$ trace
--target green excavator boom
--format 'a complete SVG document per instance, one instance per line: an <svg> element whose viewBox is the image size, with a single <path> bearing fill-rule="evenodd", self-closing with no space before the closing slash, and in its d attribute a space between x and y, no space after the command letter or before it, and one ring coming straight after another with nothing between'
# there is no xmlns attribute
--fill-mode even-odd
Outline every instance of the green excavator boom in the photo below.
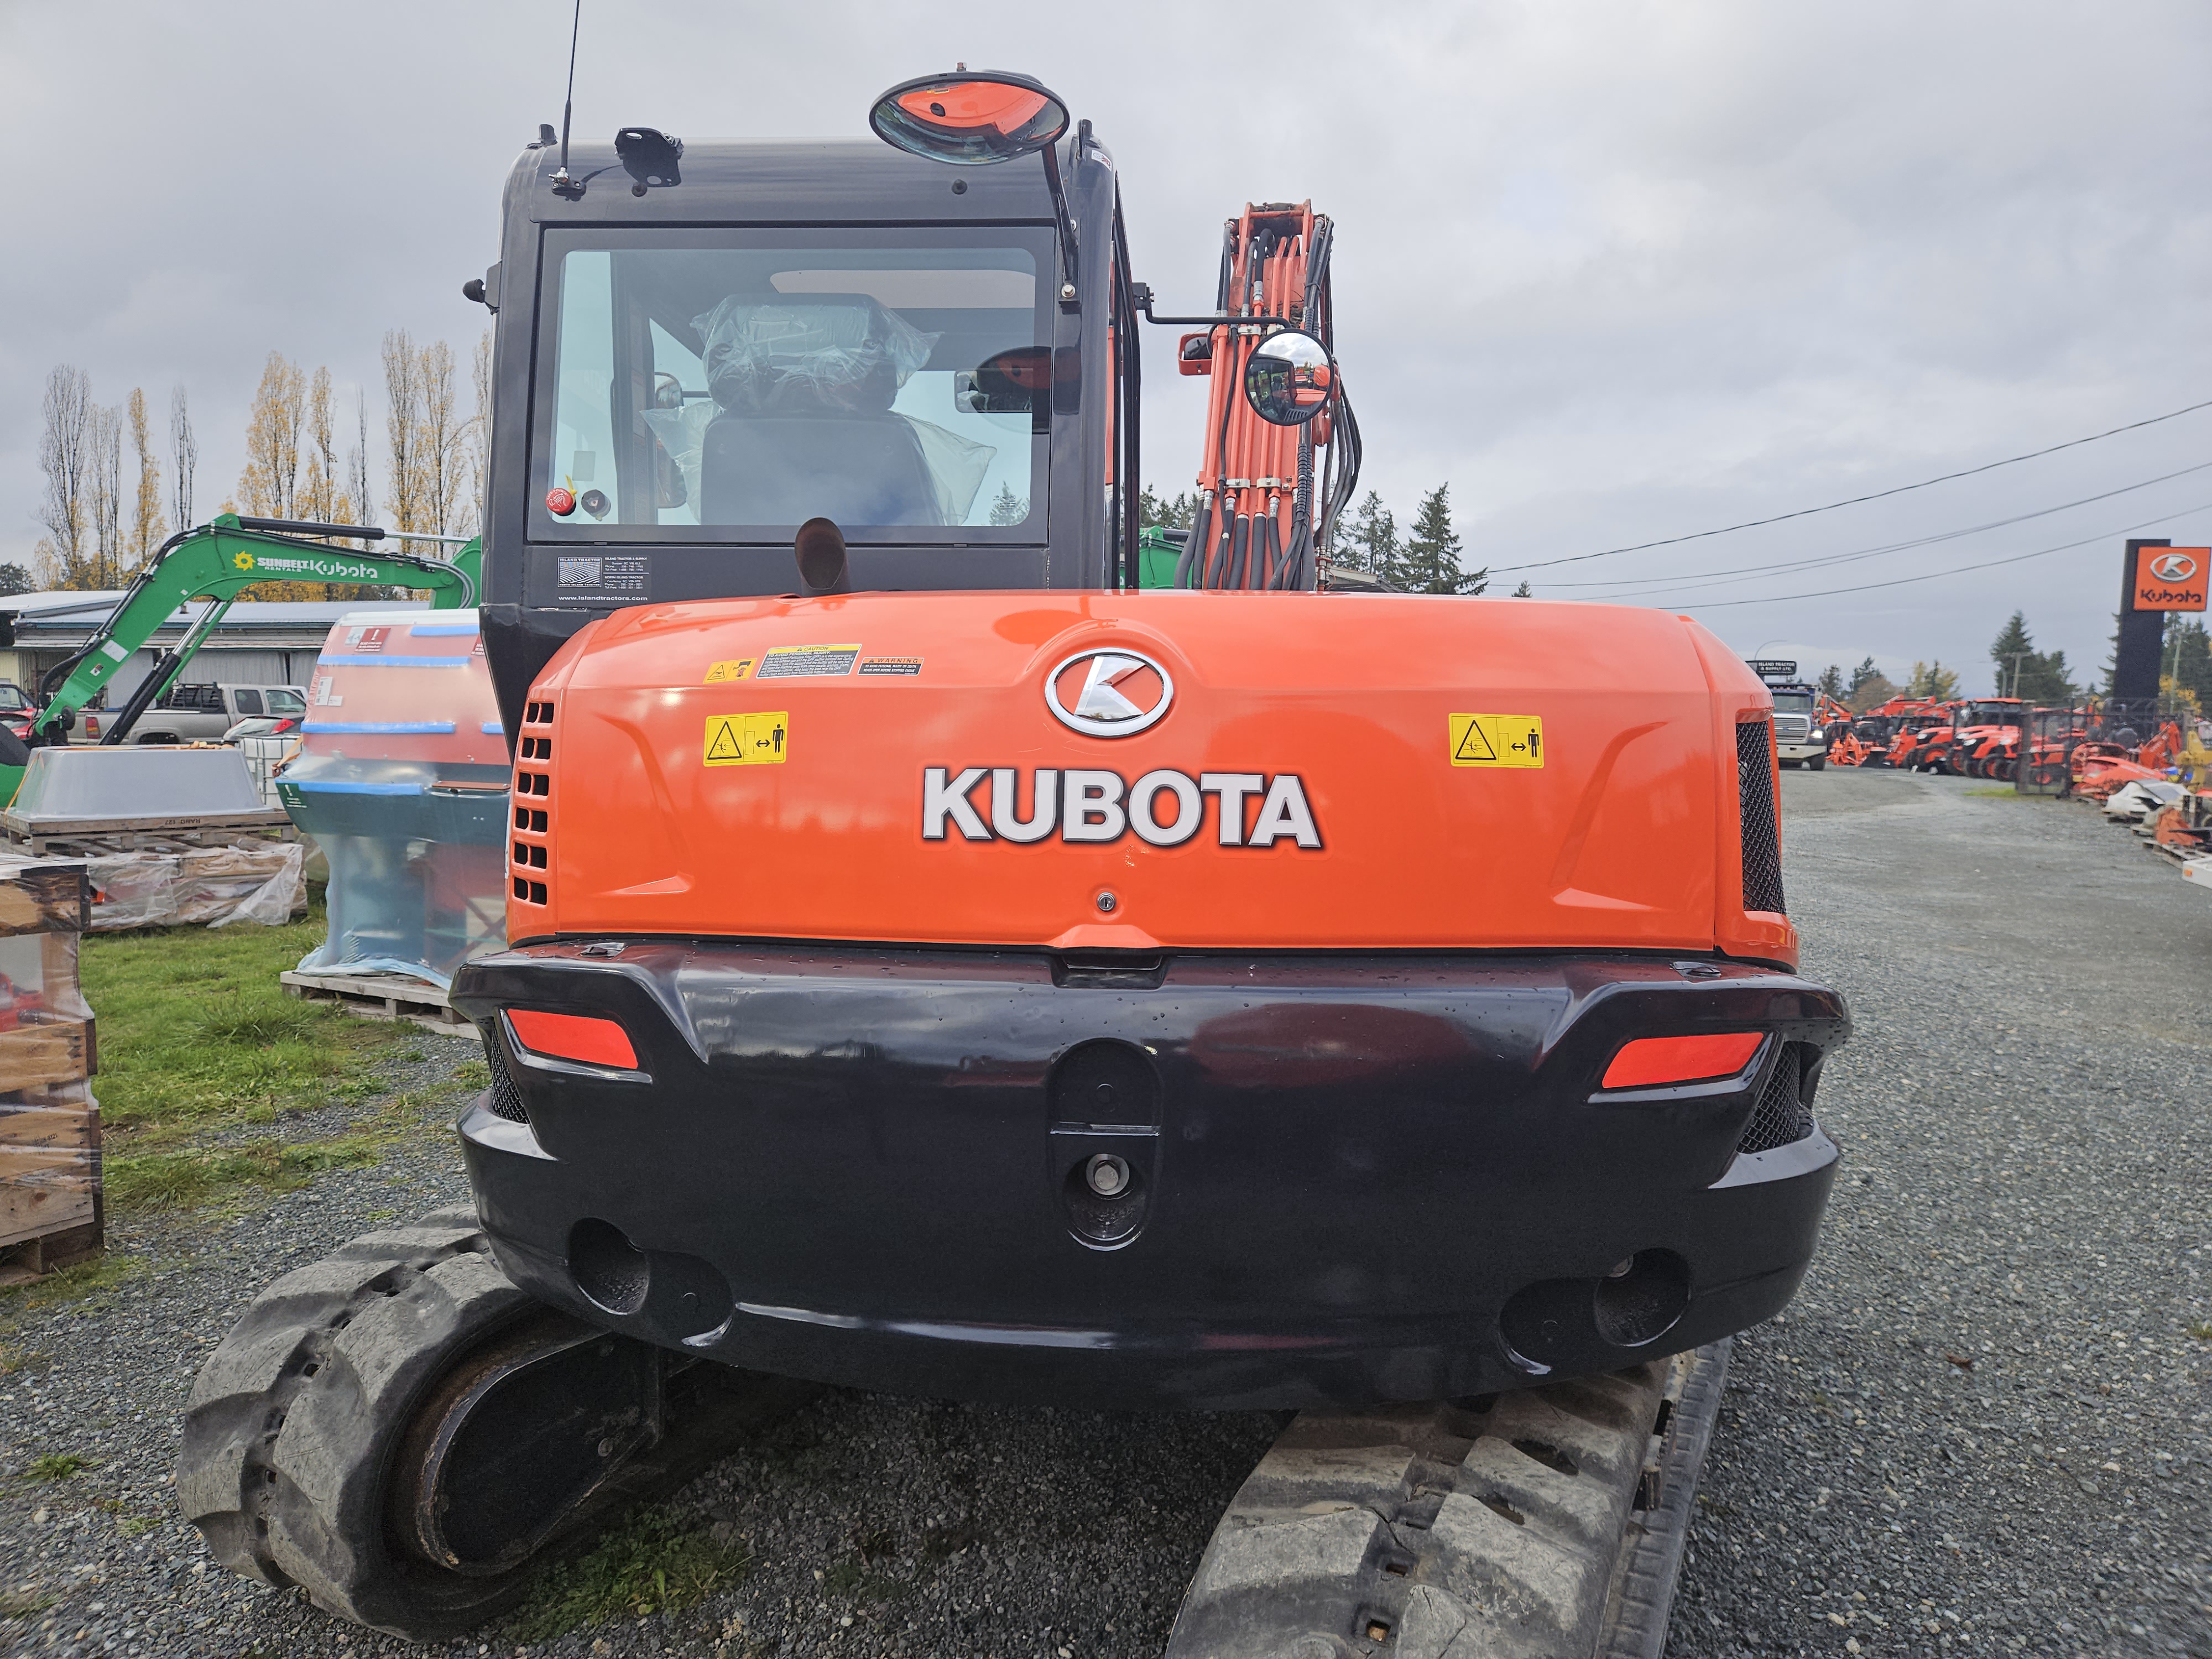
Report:
<svg viewBox="0 0 2212 1659"><path fill-rule="evenodd" d="M434 609L463 609L476 604L481 567L481 538L470 538L453 559L337 546L307 538L340 538L371 544L386 539L453 541L373 527L223 515L167 542L142 568L118 605L82 649L46 676L45 699L30 727L31 745L65 744L79 712L97 698L119 669L189 599L209 601L182 641L161 657L108 726L102 743L122 743L140 714L172 685L242 591L261 581L294 580L429 591ZM0 744L0 802L12 801L28 763Z"/></svg>

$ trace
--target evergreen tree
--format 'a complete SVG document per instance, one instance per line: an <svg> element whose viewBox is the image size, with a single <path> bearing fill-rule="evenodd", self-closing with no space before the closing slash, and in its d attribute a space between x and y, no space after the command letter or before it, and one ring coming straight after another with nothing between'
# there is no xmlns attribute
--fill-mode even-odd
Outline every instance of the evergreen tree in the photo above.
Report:
<svg viewBox="0 0 2212 1659"><path fill-rule="evenodd" d="M2177 689L2196 696L2200 708L2212 708L2212 638L2203 623L2192 620L2177 620L2172 626L2173 639L2167 657Z"/></svg>
<svg viewBox="0 0 2212 1659"><path fill-rule="evenodd" d="M1847 696L1855 702L1863 689L1872 681L1881 678L1872 657L1869 655L1852 670L1848 684Z"/></svg>
<svg viewBox="0 0 2212 1659"><path fill-rule="evenodd" d="M1396 581L1402 553L1393 514L1383 506L1376 492L1371 489L1338 535L1334 562Z"/></svg>
<svg viewBox="0 0 2212 1659"><path fill-rule="evenodd" d="M1403 574L1398 577L1399 585L1409 592L1438 594L1480 594L1487 586L1487 568L1469 572L1462 568L1462 540L1451 524L1448 483L1424 496L1402 553Z"/></svg>
<svg viewBox="0 0 2212 1659"><path fill-rule="evenodd" d="M1849 694L1839 664L1832 663L1823 668L1817 682L1820 691L1840 702Z"/></svg>
<svg viewBox="0 0 2212 1659"><path fill-rule="evenodd" d="M1193 527L1198 503L1195 494L1182 491L1172 498L1162 497L1150 485L1140 488L1138 507L1139 527L1155 526L1175 530L1188 530Z"/></svg>
<svg viewBox="0 0 2212 1659"><path fill-rule="evenodd" d="M1518 598L1533 597L1533 592L1529 583L1525 578L1516 587L1512 596Z"/></svg>
<svg viewBox="0 0 2212 1659"><path fill-rule="evenodd" d="M2036 651L2022 612L2015 610L1990 648L1996 669L1999 696L2016 696L2035 704L2062 706L2070 703L2078 694L2063 650L2045 653Z"/></svg>
<svg viewBox="0 0 2212 1659"><path fill-rule="evenodd" d="M1002 482L1001 489L989 511L988 524L999 526L1018 526L1024 522L1029 514L1029 502L1026 498L1016 496L1007 483Z"/></svg>
<svg viewBox="0 0 2212 1659"><path fill-rule="evenodd" d="M33 579L29 572L20 562L0 563L0 596L11 596L33 591Z"/></svg>

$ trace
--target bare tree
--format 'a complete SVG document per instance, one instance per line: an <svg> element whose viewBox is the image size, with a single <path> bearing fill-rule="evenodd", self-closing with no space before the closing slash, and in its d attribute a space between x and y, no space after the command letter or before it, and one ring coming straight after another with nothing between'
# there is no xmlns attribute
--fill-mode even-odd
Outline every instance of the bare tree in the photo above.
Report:
<svg viewBox="0 0 2212 1659"><path fill-rule="evenodd" d="M440 535L449 534L462 484L465 463L465 426L459 415L456 396L453 356L448 344L440 340L420 349L417 377L422 393L418 447L422 475L422 507L425 522L414 526Z"/></svg>
<svg viewBox="0 0 2212 1659"><path fill-rule="evenodd" d="M468 426L465 486L466 493L460 533L480 536L483 530L492 416L491 386L492 337L489 329L482 332L471 355L473 412Z"/></svg>
<svg viewBox="0 0 2212 1659"><path fill-rule="evenodd" d="M88 375L70 365L60 365L50 371L43 397L40 463L47 482L37 517L48 533L36 548L42 578L58 586L82 586L83 545L88 518L87 489L91 463L89 434L92 405Z"/></svg>
<svg viewBox="0 0 2212 1659"><path fill-rule="evenodd" d="M142 568L155 548L167 538L167 526L163 515L159 460L152 448L145 394L135 387L127 403L127 416L138 466L135 507L129 543L131 574Z"/></svg>
<svg viewBox="0 0 2212 1659"><path fill-rule="evenodd" d="M422 415L422 363L406 331L396 329L384 336L381 353L387 404L387 507L393 516L392 528L401 531L426 529L423 495L424 469L421 432Z"/></svg>
<svg viewBox="0 0 2212 1659"><path fill-rule="evenodd" d="M250 412L246 441L247 463L240 480L239 493L249 514L287 519L296 516L301 430L305 418L305 382L300 368L273 350L269 356Z"/></svg>
<svg viewBox="0 0 2212 1659"><path fill-rule="evenodd" d="M367 434L365 391L356 387L356 436L354 443L348 447L346 494L349 500L349 521L366 524L374 514L368 456L369 451Z"/></svg>
<svg viewBox="0 0 2212 1659"><path fill-rule="evenodd" d="M119 410L94 404L88 420L90 459L87 498L94 545L86 586L103 589L115 586L120 567L124 528L124 507L120 483L120 460L123 420Z"/></svg>
<svg viewBox="0 0 2212 1659"><path fill-rule="evenodd" d="M299 506L303 517L316 522L340 522L337 507L343 490L338 475L333 416L331 378L328 368L319 367L313 374L306 404L307 455L306 482L301 492Z"/></svg>
<svg viewBox="0 0 2212 1659"><path fill-rule="evenodd" d="M171 458L174 470L172 483L172 503L179 529L192 528L194 489L198 453L189 413L186 391L180 384L173 387L169 431Z"/></svg>

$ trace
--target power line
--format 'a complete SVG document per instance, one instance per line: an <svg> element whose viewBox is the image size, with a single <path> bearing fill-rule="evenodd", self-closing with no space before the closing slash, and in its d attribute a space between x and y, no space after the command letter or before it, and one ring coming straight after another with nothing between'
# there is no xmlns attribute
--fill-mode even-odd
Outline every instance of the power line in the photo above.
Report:
<svg viewBox="0 0 2212 1659"><path fill-rule="evenodd" d="M2170 412L2044 448L1915 483L1815 507L1705 531L1600 551L1520 565L1492 567L1493 575L1545 568L1668 546L1775 524L1913 491L2048 455L2166 422L2212 406L2212 398Z"/></svg>
<svg viewBox="0 0 2212 1659"><path fill-rule="evenodd" d="M2027 561L2056 553L2100 544L2144 528L2195 513L2212 511L2212 501L2165 514L2107 532L2028 553L1896 579L1804 593L1721 601L1708 601L1662 608L1683 610L1723 608L1760 604L1780 604L1911 584Z"/></svg>
<svg viewBox="0 0 2212 1659"><path fill-rule="evenodd" d="M1546 583L1546 587L1574 586L1632 587L1642 594L1677 592L1745 580L1785 571L1833 566L1895 552L1916 549L2008 526L2153 486L2212 468L2212 462L2205 462L2087 497L1978 525L1875 547L1794 561L1711 571L1683 573L1679 576L1610 579Z"/></svg>

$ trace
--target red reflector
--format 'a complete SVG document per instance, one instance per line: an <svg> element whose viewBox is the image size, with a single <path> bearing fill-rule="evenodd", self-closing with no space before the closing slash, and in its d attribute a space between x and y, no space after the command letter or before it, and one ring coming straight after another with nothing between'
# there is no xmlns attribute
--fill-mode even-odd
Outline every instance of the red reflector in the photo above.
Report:
<svg viewBox="0 0 2212 1659"><path fill-rule="evenodd" d="M1764 1036L1759 1031L1716 1035L1646 1038L1632 1042L1617 1053L1605 1073L1601 1086L1607 1089L1649 1087L1731 1076L1741 1071L1756 1051Z"/></svg>
<svg viewBox="0 0 2212 1659"><path fill-rule="evenodd" d="M507 1011L507 1020L517 1039L531 1051L558 1058L629 1070L638 1069L634 1048L623 1027L614 1020L518 1009Z"/></svg>

